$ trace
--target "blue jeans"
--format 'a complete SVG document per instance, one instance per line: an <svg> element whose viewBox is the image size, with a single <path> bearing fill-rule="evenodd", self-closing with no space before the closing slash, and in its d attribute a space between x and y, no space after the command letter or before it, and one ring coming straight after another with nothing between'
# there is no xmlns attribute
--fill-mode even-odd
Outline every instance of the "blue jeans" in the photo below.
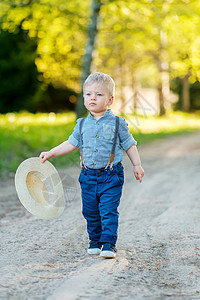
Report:
<svg viewBox="0 0 200 300"><path fill-rule="evenodd" d="M82 169L79 177L79 181L81 186L82 194L82 211L83 215L87 222L87 229L89 236L90 240L97 241L104 243L107 242L115 244L117 239L118 219L119 216L118 209L122 192L122 189L124 181L124 173L122 163L117 163L119 164L113 166L113 170L107 169L106 171L104 168L95 170L96 169L84 168Z"/></svg>

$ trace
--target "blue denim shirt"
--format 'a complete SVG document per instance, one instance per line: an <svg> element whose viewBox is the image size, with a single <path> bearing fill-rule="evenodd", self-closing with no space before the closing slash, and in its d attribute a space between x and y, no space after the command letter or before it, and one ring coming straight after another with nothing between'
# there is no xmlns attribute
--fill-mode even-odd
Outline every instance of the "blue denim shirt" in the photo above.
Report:
<svg viewBox="0 0 200 300"><path fill-rule="evenodd" d="M99 120L97 120L93 117L91 113L86 117L83 123L82 130L82 145L83 159L86 166L93 169L97 169L104 168L107 164L109 160L111 152L114 137L115 129L115 116L109 108ZM128 125L124 117L120 117L119 128L119 134L117 140L116 151L115 149L114 165L122 161L123 157L123 153L122 149L126 152L132 145L136 145L137 143L129 131ZM79 118L73 132L68 139L69 143L77 147L81 146L80 145L80 140L79 127L81 118Z"/></svg>

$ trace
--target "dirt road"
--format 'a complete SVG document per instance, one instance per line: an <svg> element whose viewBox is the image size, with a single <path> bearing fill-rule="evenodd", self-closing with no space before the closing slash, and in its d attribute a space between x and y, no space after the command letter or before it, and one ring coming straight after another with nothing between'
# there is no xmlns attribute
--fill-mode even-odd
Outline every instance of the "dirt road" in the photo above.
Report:
<svg viewBox="0 0 200 300"><path fill-rule="evenodd" d="M1 183L0 192L0 203L1 207L0 216L1 228L0 237L1 241L0 258L0 299L6 300L41 299L53 300L88 299L168 299L200 299L200 132L188 135L170 138L154 142L139 149L145 172L145 176L142 184L135 181L132 172L132 168L126 156L124 160L125 174L126 179L120 209L120 221L117 258L112 260L105 260L99 257L88 257L87 252L88 240L86 232L86 225L81 213L81 204L80 191L77 179L80 168L75 167L61 173L66 190L66 208L62 216L58 219L47 221L37 219L27 212L21 205L16 195L13 182Z"/></svg>

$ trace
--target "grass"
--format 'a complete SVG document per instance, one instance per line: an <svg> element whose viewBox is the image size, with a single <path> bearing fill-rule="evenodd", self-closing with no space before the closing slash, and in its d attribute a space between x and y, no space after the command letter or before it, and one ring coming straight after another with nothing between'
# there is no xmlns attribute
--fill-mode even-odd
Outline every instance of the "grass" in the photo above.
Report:
<svg viewBox="0 0 200 300"><path fill-rule="evenodd" d="M0 139L1 143L0 152L0 171L1 175L7 175L15 171L19 164L25 159L29 157L38 156L43 151L48 150L66 140L72 132L75 125L75 113L70 113L56 114L52 113L48 114L32 114L25 112L21 113L11 113L4 115L0 115ZM51 159L55 166L60 167L71 163L78 160L79 156L78 150L66 156Z"/></svg>
<svg viewBox="0 0 200 300"><path fill-rule="evenodd" d="M43 113L33 114L26 112L22 112L20 113L9 113L4 115L0 115L0 172L1 176L13 175L13 174L20 163L26 158L39 155L41 151L48 150L66 140L72 132L76 122L75 114L71 112L57 114L51 113ZM162 117L125 115L126 119L129 124L130 130L139 145L151 142L153 140L179 134L186 134L200 129L200 112L190 114L179 112L168 112L168 115ZM57 167L62 167L79 161L79 149L69 154L56 158L51 159L51 162Z"/></svg>
<svg viewBox="0 0 200 300"><path fill-rule="evenodd" d="M198 111L194 113L185 113L179 111L175 112L169 110L165 116L136 116L132 115L125 117L129 124L130 130L133 135L138 142L139 145L150 142L153 140L177 135L185 134L200 130L200 112Z"/></svg>

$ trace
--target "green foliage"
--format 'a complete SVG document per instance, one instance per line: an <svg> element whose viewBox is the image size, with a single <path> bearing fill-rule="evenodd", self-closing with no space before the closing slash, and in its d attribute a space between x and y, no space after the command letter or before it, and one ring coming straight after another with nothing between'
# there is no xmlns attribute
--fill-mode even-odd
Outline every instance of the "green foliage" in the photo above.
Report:
<svg viewBox="0 0 200 300"><path fill-rule="evenodd" d="M23 30L20 30L16 33L11 33L4 31L1 32L0 37L0 43L4 47L0 47L0 83L1 81L0 90L0 112L3 113L22 110L27 110L31 112L42 111L52 111L57 112L61 110L74 109L76 100L76 93L73 91L66 88L55 89L51 84L47 85L37 80L40 75L37 70L35 63L37 43L35 39L30 39Z"/></svg>
<svg viewBox="0 0 200 300"><path fill-rule="evenodd" d="M93 69L101 69L109 73L118 80L122 73L126 80L126 85L130 85L131 73L137 72L142 82L146 85L155 85L158 81L158 72L162 69L170 73L172 79L178 76L183 77L189 72L191 80L199 79L199 71L200 63L199 56L200 40L199 29L200 21L199 17L200 9L198 0L184 1L185 0L161 1L142 1L121 0L117 1L110 1L103 6L101 12L101 23L99 27L98 44L97 50L94 57L94 64ZM146 70L148 69L148 77Z"/></svg>
<svg viewBox="0 0 200 300"><path fill-rule="evenodd" d="M200 38L199 31L200 21L199 17L200 11L199 0L194 0L192 1L187 1L184 6L182 1L177 3L175 7L175 13L168 21L166 25L170 37L168 54L170 59L170 66L171 78L181 77L182 78L189 74L189 78L191 82L195 82L195 81L200 79L200 74L199 70L200 66L199 52L200 48Z"/></svg>
<svg viewBox="0 0 200 300"><path fill-rule="evenodd" d="M95 42L96 48L93 54L93 60L92 71L102 71L108 73L115 79L117 87L127 85L132 87L135 76L146 86L157 86L164 72L172 79L179 77L181 78L188 74L190 82L194 82L200 78L200 61L199 57L200 43L199 29L200 25L200 8L198 0L169 0L161 1L139 0L135 1L129 0L103 0L100 12L100 21L98 27L99 31ZM38 78L44 88L38 90L33 102L37 102L40 97L44 99L44 103L49 102L50 96L42 92L50 84L55 88L69 89L79 93L81 89L80 83L82 62L87 42L87 29L90 21L91 5L92 1L64 0L5 0L0 2L0 12L1 30L13 33L18 33L21 27L27 33L30 39L26 46L36 43L36 55L32 56L27 54L27 58L34 60L40 74ZM25 100L18 101L31 102L28 94ZM6 82L8 91L10 85ZM29 49L24 49L29 53Z"/></svg>
<svg viewBox="0 0 200 300"><path fill-rule="evenodd" d="M36 55L36 44L33 40L31 41L21 29L17 34L13 34L6 32L2 32L0 35L0 44L4 46L0 48L0 83L1 81L0 90L0 111L3 113L9 111L16 111L20 108L29 109L29 103L32 97L38 88L37 73L38 75L37 69L34 62Z"/></svg>
<svg viewBox="0 0 200 300"><path fill-rule="evenodd" d="M114 76L120 70L120 66L125 65L128 78L132 70L144 69L148 66L154 65L157 58L163 59L168 63L173 77L184 76L190 68L192 81L199 76L199 37L199 0L147 1L116 0L114 1L102 1L102 6L100 14L99 33L97 41L97 50L94 54L94 64L93 69L102 69ZM80 80L82 59L87 38L87 28L89 20L91 1L66 0L47 0L33 1L29 0L19 1L15 0L11 1L6 0L0 4L0 16L3 30L14 32L21 26L28 34L30 38L37 38L38 42L36 64L38 69L42 74L40 79L57 87L63 85L80 93ZM156 79L154 70L152 74ZM150 73L150 83L152 78ZM141 75L145 73L142 70Z"/></svg>
<svg viewBox="0 0 200 300"><path fill-rule="evenodd" d="M61 0L46 0L34 1L28 0L20 1L15 0L11 1L6 1L0 4L0 17L2 21L1 26L3 30L7 30L10 32L16 32L20 26L25 31L26 31L31 39L37 39L37 57L35 61L39 72L41 72L40 80L48 84L51 83L57 88L62 87L68 88L76 91L80 91L80 84L81 66L82 62L81 59L84 53L84 47L86 40L87 25L89 16L89 2L75 0L71 1Z"/></svg>

